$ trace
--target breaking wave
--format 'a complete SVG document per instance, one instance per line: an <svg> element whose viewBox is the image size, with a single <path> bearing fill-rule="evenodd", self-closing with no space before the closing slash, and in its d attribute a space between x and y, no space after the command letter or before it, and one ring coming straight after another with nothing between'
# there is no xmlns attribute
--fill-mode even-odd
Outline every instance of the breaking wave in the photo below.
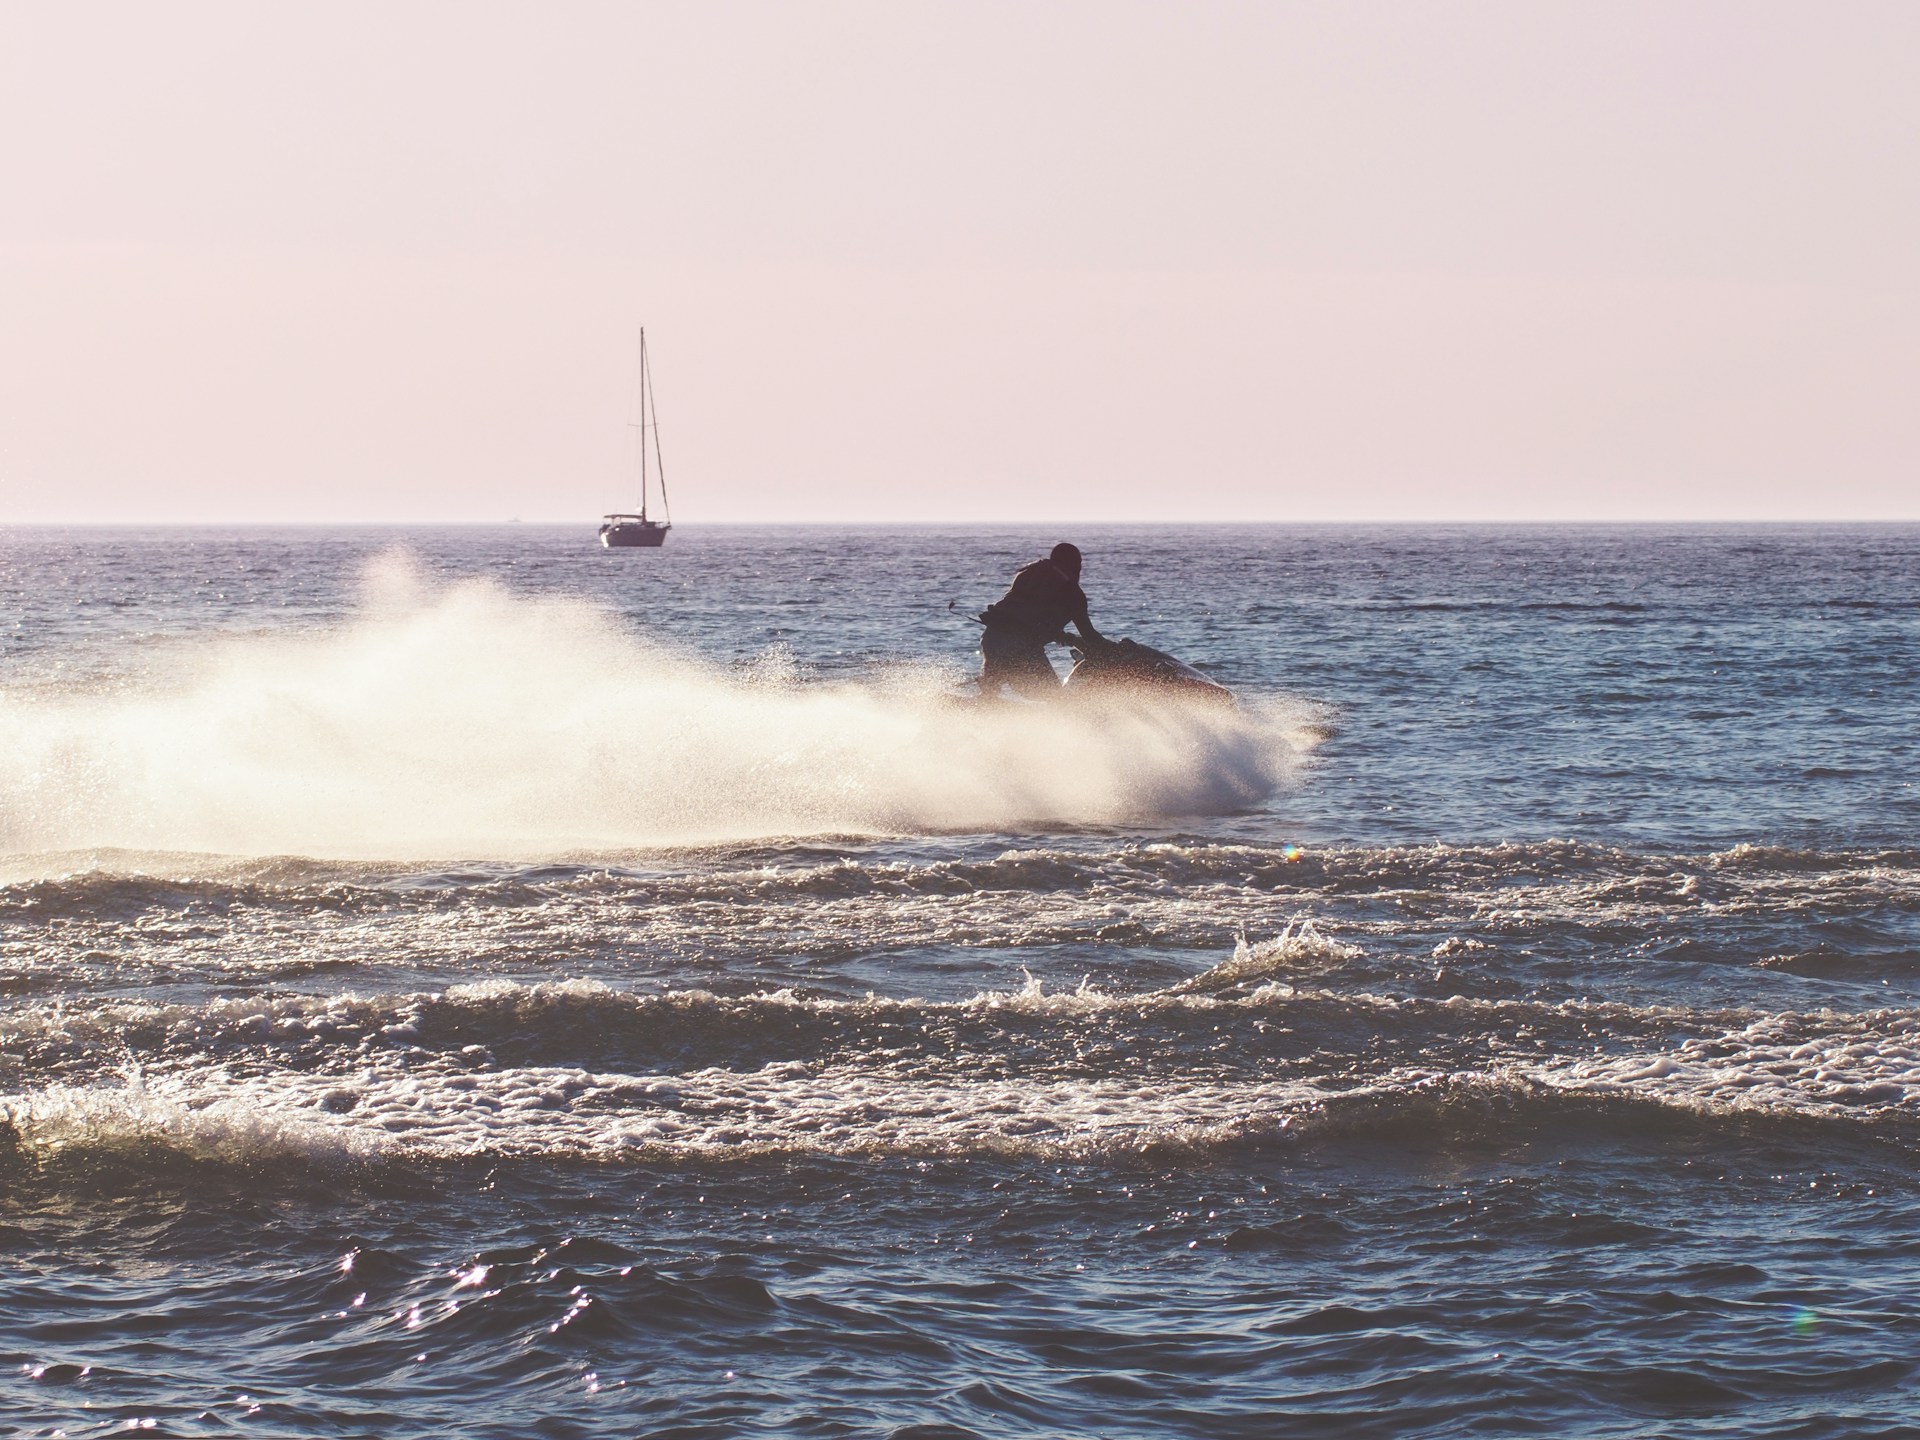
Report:
<svg viewBox="0 0 1920 1440"><path fill-rule="evenodd" d="M164 1156L219 1165L320 1166L496 1160L688 1164L772 1157L994 1156L1096 1161L1369 1136L1392 1143L1526 1141L1577 1123L1595 1134L1641 1132L1649 1115L1700 1128L1826 1127L1871 1142L1920 1138L1920 1013L1778 1014L1570 1002L1419 1000L1315 988L1315 980L1356 952L1303 926L1272 941L1249 943L1192 982L1138 994L1027 985L956 1001L819 999L784 991L729 999L699 991L640 996L591 983L462 985L437 994L213 999L201 1005L52 1006L17 1018L4 1041L15 1062L0 1099L0 1159L35 1166Z"/></svg>

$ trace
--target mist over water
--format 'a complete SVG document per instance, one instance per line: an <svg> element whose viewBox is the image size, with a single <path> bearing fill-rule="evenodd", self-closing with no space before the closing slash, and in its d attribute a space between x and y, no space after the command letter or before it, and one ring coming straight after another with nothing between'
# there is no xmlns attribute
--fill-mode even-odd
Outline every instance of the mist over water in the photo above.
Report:
<svg viewBox="0 0 1920 1440"><path fill-rule="evenodd" d="M966 616L1060 534L677 529L664 552L610 555L581 531L0 533L0 1220L14 1283L0 1294L0 1427L34 1435L148 1427L173 1433L471 1435L1193 1436L1538 1434L1860 1436L1911 1427L1920 1306L1909 1299L1920 1131L1919 530L1208 530L1080 532L1096 622L1193 662L1238 695L1234 712L958 704L975 660Z"/></svg>
<svg viewBox="0 0 1920 1440"><path fill-rule="evenodd" d="M402 551L369 564L357 613L327 629L283 635L222 636L167 650L109 686L80 693L0 697L0 721L12 741L0 759L0 849L17 855L97 849L379 859L517 858L820 834L899 834L1144 821L1246 808L1272 793L1310 739L1302 715L1272 704L1228 714L1177 706L1108 708L964 705L951 670L906 661L874 678L813 682L779 651L730 667L634 632L594 604L561 596L518 596L485 579L436 584Z"/></svg>

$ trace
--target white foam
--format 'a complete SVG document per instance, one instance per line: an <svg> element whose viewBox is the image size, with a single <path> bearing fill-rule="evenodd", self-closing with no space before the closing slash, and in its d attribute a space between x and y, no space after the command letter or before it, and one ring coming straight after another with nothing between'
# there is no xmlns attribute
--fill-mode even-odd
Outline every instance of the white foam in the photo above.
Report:
<svg viewBox="0 0 1920 1440"><path fill-rule="evenodd" d="M428 1006L518 1011L578 1003L632 1011L789 1007L927 1025L960 1015L1006 1011L1063 1022L1118 1009L1267 1012L1308 1003L1268 983L1238 998L1183 994L1113 995L1089 985L1050 993L1031 976L1024 988L945 1003L887 999L813 1000L782 991L733 1001L694 991L647 999L580 982L532 986L490 981L434 995L215 1002L197 1014L189 1007L112 1007L69 1037L97 1056L101 1040L128 1019L162 1023L177 1041L306 1033L340 1047L326 1068L265 1068L251 1051L220 1062L192 1053L83 1084L52 1085L0 1097L0 1115L28 1154L130 1151L144 1145L215 1161L549 1157L596 1159L636 1151L944 1154L1016 1151L1075 1157L1286 1134L1335 1102L1370 1097L1390 1111L1438 1084L1627 1098L1705 1114L1739 1112L1829 1117L1909 1111L1920 1092L1920 1014L1748 1015L1673 1043L1541 1060L1491 1052L1483 1069L1394 1065L1367 1076L1199 1075L1124 1062L1106 1074L1066 1074L890 1050L668 1072L600 1070L577 1064L497 1065L482 1045L433 1053L409 1043ZM1479 1013L1474 1029L1492 1036L1548 1024L1583 1035L1618 1007L1456 1000L1439 1008ZM1374 1011L1377 1025L1419 1023L1421 1007L1387 997L1345 996L1340 1003ZM1681 1026L1702 1017L1676 1010L1631 1013Z"/></svg>
<svg viewBox="0 0 1920 1440"><path fill-rule="evenodd" d="M72 1150L98 1155L159 1145L191 1159L240 1164L286 1159L322 1164L381 1158L394 1150L379 1131L339 1125L323 1110L267 1102L260 1081L240 1081L219 1070L196 1070L188 1076L165 1076L152 1083L136 1071L117 1085L55 1086L31 1093L0 1097L0 1115L12 1131L14 1142L43 1159Z"/></svg>
<svg viewBox="0 0 1920 1440"><path fill-rule="evenodd" d="M1230 1083L1132 1077L1073 1079L917 1074L859 1066L783 1062L746 1072L710 1068L663 1077L600 1073L565 1067L515 1067L465 1075L411 1068L403 1057L382 1054L353 1076L277 1071L246 1078L200 1069L147 1077L137 1085L55 1089L0 1099L24 1149L45 1156L71 1149L122 1150L145 1144L211 1160L530 1157L596 1158L642 1149L688 1152L791 1150L821 1153L946 1153L1020 1147L1070 1152L1139 1147L1210 1131L1280 1132L1292 1117L1325 1101L1326 1093L1303 1082Z"/></svg>
<svg viewBox="0 0 1920 1440"><path fill-rule="evenodd" d="M1279 982L1286 976L1325 972L1364 956L1361 949L1322 932L1310 917L1295 915L1280 936L1265 941L1249 942L1244 933L1237 940L1235 951L1230 958L1176 987L1172 993L1215 992L1245 985L1249 981Z"/></svg>
<svg viewBox="0 0 1920 1440"><path fill-rule="evenodd" d="M1671 1048L1573 1059L1533 1072L1540 1081L1564 1089L1636 1094L1692 1107L1815 1114L1901 1107L1920 1092L1920 1017L1907 1012L1879 1012L1844 1018L1769 1015L1720 1034L1690 1037Z"/></svg>
<svg viewBox="0 0 1920 1440"><path fill-rule="evenodd" d="M161 652L150 669L114 689L71 693L0 691L0 853L16 852L8 871L33 873L33 857L94 849L385 859L508 858L806 834L1001 829L1036 823L1116 823L1133 817L1224 809L1259 798L1283 778L1295 754L1284 715L1158 709L1092 717L1063 707L953 705L953 675L910 667L874 683L806 684L779 662L735 673L680 654L575 601L519 597L478 581L437 589L389 560L355 621L330 633L218 639Z"/></svg>

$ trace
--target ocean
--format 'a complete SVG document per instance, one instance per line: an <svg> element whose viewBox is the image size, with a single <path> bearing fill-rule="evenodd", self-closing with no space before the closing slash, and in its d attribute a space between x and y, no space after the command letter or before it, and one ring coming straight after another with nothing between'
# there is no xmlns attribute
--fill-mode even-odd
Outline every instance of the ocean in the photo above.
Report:
<svg viewBox="0 0 1920 1440"><path fill-rule="evenodd" d="M660 551L602 552L588 527L0 530L0 1429L21 1435L706 1437L1893 1436L1920 1431L1920 795L1920 527L1550 527L728 528L684 524ZM1095 623L1192 662L1239 697L1234 710L964 704L980 608L1057 539L1081 545Z"/></svg>

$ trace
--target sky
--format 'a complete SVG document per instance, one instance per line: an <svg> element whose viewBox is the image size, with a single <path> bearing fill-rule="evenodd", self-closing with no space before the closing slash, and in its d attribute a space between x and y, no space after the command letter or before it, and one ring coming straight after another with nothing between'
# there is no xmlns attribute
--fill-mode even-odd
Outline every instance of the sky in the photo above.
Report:
<svg viewBox="0 0 1920 1440"><path fill-rule="evenodd" d="M0 522L589 521L638 501L629 440L637 327L646 325L673 517L678 522L1842 520L1920 518L1920 4L1806 0L1264 0L700 0L0 1Z"/></svg>

